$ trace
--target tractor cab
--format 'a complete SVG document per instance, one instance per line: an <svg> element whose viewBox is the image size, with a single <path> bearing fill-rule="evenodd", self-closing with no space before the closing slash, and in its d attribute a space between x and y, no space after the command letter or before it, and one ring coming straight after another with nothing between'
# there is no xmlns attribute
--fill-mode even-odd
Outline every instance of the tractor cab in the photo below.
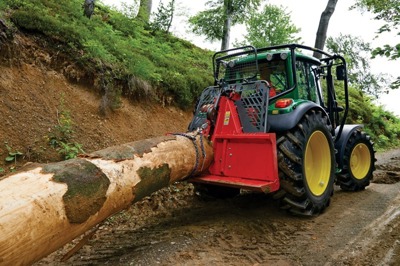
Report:
<svg viewBox="0 0 400 266"><path fill-rule="evenodd" d="M211 132L215 123L215 117L211 118L209 113L216 114L215 108L209 108L218 102L219 96L231 94L243 101L236 102L240 110L243 105L248 105L246 112L238 112L245 132L284 132L293 127L308 108L316 106L324 109L333 125L332 130L332 135L339 139L344 126L348 108L348 94L345 59L337 55L330 55L325 52L301 45L291 44L259 49L249 46L216 53L213 59L215 86L207 88L201 96L195 113L195 117L189 126L189 130L193 130L200 126L207 127L203 124L208 119L200 119L210 117L209 124ZM342 80L345 98L345 108L339 107L336 98L336 94L333 84L333 66L336 66L337 80ZM312 52L317 51L324 56L321 60L303 53L299 49ZM303 111L295 111L300 105ZM257 124L256 129L248 124ZM204 105L208 108L204 113ZM323 87L321 81L326 81ZM284 119L288 123L281 123ZM264 89L269 92L264 94ZM246 120L246 115L251 117ZM343 112L341 118L339 112Z"/></svg>

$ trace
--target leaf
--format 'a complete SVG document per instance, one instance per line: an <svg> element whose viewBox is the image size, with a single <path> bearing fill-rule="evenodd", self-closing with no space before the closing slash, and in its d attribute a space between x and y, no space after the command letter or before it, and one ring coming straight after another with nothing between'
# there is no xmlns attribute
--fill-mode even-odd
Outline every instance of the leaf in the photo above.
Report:
<svg viewBox="0 0 400 266"><path fill-rule="evenodd" d="M15 159L15 157L13 156L9 156L5 158L5 161L10 162L14 161Z"/></svg>
<svg viewBox="0 0 400 266"><path fill-rule="evenodd" d="M10 156L15 157L19 155L23 155L24 154L18 151L14 152L9 152L9 156L12 157Z"/></svg>

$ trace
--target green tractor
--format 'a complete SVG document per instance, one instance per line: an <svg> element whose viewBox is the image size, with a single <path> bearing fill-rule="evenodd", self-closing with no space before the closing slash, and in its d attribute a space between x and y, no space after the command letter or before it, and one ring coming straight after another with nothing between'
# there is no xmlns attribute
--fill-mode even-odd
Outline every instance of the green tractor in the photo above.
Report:
<svg viewBox="0 0 400 266"><path fill-rule="evenodd" d="M318 49L296 44L287 44L259 49L249 46L218 52L214 55L213 60L215 84L205 89L200 97L195 109L194 116L189 126L190 131L197 130L207 137L213 142L214 154L214 162L204 174L190 179L200 193L222 198L239 194L242 189L274 194L275 198L279 199L282 207L293 213L305 215L315 215L321 213L329 205L335 183L348 192L362 190L370 184L375 168L375 152L370 138L364 131L362 125L345 124L349 108L349 101L346 62L342 56L329 54ZM343 83L344 95L343 107L338 104L334 85L339 82ZM321 56L321 60L306 54L309 52L318 52Z"/></svg>

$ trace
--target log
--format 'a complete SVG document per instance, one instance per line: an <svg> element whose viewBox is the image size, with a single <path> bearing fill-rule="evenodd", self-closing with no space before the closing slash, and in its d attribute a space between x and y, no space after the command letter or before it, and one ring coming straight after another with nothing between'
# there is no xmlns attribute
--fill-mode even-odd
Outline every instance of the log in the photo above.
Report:
<svg viewBox="0 0 400 266"><path fill-rule="evenodd" d="M21 171L7 176L0 181L0 265L28 265L38 261L49 254L60 248L110 216L127 208L133 203L170 184L182 180L191 175L196 175L210 166L213 156L212 144L200 135L191 132L190 136L174 135L147 139L105 149L74 159L56 163L40 165L36 164L27 165Z"/></svg>

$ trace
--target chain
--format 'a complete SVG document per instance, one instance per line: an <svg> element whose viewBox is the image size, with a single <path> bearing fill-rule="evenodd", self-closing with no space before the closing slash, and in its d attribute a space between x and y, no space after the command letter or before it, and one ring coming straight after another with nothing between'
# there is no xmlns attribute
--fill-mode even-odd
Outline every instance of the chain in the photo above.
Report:
<svg viewBox="0 0 400 266"><path fill-rule="evenodd" d="M202 150L203 161L201 169L201 173L203 170L206 159L206 154L204 146L203 139L202 131L199 131L200 138L201 152Z"/></svg>
<svg viewBox="0 0 400 266"><path fill-rule="evenodd" d="M194 173L198 170L200 158L200 154L198 145L196 143L196 138L199 134L200 136L200 147L203 159L203 163L201 168L201 172L203 170L206 156L206 153L204 147L202 131L200 130L198 130L195 135L191 135L184 133L171 133L171 135L180 136L186 137L187 138L192 141L193 144L195 148L196 156L195 164L191 172L188 176L188 177L192 177Z"/></svg>

